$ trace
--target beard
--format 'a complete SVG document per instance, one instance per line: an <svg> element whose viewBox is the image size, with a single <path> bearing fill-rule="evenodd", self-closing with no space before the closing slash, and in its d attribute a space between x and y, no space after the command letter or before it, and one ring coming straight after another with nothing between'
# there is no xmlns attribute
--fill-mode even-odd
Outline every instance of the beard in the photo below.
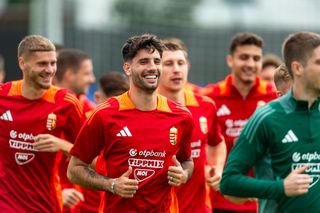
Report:
<svg viewBox="0 0 320 213"><path fill-rule="evenodd" d="M32 74L30 75L29 76L29 81L33 83L32 84L36 87L34 88L43 89L49 89L52 84L52 76L49 82L44 82L40 74Z"/></svg>
<svg viewBox="0 0 320 213"><path fill-rule="evenodd" d="M160 73L157 69L156 71L149 71L143 72L143 73L139 75L138 73L134 72L132 72L132 80L134 85L138 88L148 93L152 93L158 88L159 82ZM153 74L157 76L158 77L154 80L157 82L153 83L148 83L146 79L142 76L144 76L148 74Z"/></svg>

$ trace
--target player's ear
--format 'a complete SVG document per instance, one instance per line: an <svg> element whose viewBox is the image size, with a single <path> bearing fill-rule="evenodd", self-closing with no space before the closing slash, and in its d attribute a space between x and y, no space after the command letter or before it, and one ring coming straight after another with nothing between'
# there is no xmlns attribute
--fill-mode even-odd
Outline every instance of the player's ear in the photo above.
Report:
<svg viewBox="0 0 320 213"><path fill-rule="evenodd" d="M229 68L231 68L233 65L233 56L229 54L226 56L226 61Z"/></svg>
<svg viewBox="0 0 320 213"><path fill-rule="evenodd" d="M18 63L21 70L24 70L25 64L25 59L23 57L19 57L18 59Z"/></svg>
<svg viewBox="0 0 320 213"><path fill-rule="evenodd" d="M131 74L131 67L130 63L126 62L123 64L123 69L126 74L126 75L130 76Z"/></svg>

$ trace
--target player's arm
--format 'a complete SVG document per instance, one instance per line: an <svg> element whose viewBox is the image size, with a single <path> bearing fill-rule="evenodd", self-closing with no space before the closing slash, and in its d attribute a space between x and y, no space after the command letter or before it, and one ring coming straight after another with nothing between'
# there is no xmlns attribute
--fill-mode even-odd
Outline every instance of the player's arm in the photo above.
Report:
<svg viewBox="0 0 320 213"><path fill-rule="evenodd" d="M102 190L104 191L113 193L126 198L130 198L134 196L134 195L138 189L138 181L134 179L129 179L130 174L133 172L131 167L119 177L117 178L112 178L101 175L91 168L90 169L90 165L77 158L72 156L68 166L67 175L70 181L78 185L92 189L98 190Z"/></svg>
<svg viewBox="0 0 320 213"><path fill-rule="evenodd" d="M44 152L56 152L61 151L65 154L69 156L70 156L69 152L71 149L73 145L73 144L68 141L65 140L57 137L50 134L40 134L35 137L34 148L39 151Z"/></svg>
<svg viewBox="0 0 320 213"><path fill-rule="evenodd" d="M169 185L176 186L178 186L187 182L191 177L193 172L194 164L192 158L190 157L186 160L181 163L177 160L176 156L174 155L172 159L174 165L169 167L168 170L168 177L167 175Z"/></svg>
<svg viewBox="0 0 320 213"><path fill-rule="evenodd" d="M264 107L257 110L255 114L252 116L239 137L228 158L227 164L224 170L222 180L220 184L220 189L223 194L239 197L252 197L268 199L275 199L285 195L288 196L294 196L301 195L307 192L311 181L310 175L302 174L307 168L306 166L291 172L285 179L269 180L257 179L246 175L251 167L252 168L260 157L264 154L271 141L273 136L270 134L272 127L272 122L269 123L265 118L272 112L265 107Z"/></svg>
<svg viewBox="0 0 320 213"><path fill-rule="evenodd" d="M206 170L207 184L211 186L215 191L219 191L219 184L221 180L223 170L226 158L227 153L225 141L223 139L221 142L214 146L210 145L207 146L207 158L208 166L206 166Z"/></svg>

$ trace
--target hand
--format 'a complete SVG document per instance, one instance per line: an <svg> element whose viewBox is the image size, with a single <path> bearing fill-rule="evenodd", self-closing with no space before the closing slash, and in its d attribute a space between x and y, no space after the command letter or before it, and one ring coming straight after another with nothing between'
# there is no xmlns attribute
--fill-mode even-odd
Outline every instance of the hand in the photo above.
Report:
<svg viewBox="0 0 320 213"><path fill-rule="evenodd" d="M243 198L231 196L225 195L224 197L228 200L236 204L239 204L247 202L256 202L259 200L256 198Z"/></svg>
<svg viewBox="0 0 320 213"><path fill-rule="evenodd" d="M129 166L128 170L118 178L116 179L114 187L114 193L118 195L125 198L132 198L135 194L138 189L138 181L134 179L129 179L129 177L132 172L132 168L133 167Z"/></svg>
<svg viewBox="0 0 320 213"><path fill-rule="evenodd" d="M221 179L222 175L215 170L217 169L213 166L206 166L205 169L205 173L207 184L215 191L219 191L219 186Z"/></svg>
<svg viewBox="0 0 320 213"><path fill-rule="evenodd" d="M306 165L293 171L284 179L284 186L285 194L288 196L296 196L304 194L308 192L309 186L312 181L312 179L309 175L305 174L301 174L308 168L308 165Z"/></svg>
<svg viewBox="0 0 320 213"><path fill-rule="evenodd" d="M62 190L62 197L63 205L70 208L71 207L78 203L80 201L84 201L84 197L82 193L73 188L67 188Z"/></svg>
<svg viewBox="0 0 320 213"><path fill-rule="evenodd" d="M64 142L65 144L65 141L59 138L49 134L40 134L35 137L35 141L33 144L34 148L38 151L45 152L57 152L61 150L61 147Z"/></svg>
<svg viewBox="0 0 320 213"><path fill-rule="evenodd" d="M186 183L188 179L188 175L183 169L180 163L177 159L175 155L172 158L172 160L174 164L174 166L170 166L168 169L168 181L169 185L175 186L175 187L179 186L183 183Z"/></svg>

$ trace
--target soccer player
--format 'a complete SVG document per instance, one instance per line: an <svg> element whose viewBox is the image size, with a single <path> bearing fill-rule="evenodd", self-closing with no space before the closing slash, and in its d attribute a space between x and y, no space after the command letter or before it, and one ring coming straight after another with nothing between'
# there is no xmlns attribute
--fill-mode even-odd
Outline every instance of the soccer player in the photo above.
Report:
<svg viewBox="0 0 320 213"><path fill-rule="evenodd" d="M207 181L213 187L217 189L221 178L226 156L226 148L217 119L215 103L208 97L197 95L184 88L187 81L188 70L189 66L188 59L188 53L181 41L176 43L176 39L168 39L163 41L166 48L163 53L162 62L163 69L158 91L160 94L165 96L171 100L187 106L193 116L195 127L192 135L191 150L192 156L194 163L194 172L192 177L187 184L182 185L176 189L180 212L212 212L211 204L209 194L207 188ZM210 163L216 167L206 169L207 173L205 175L205 167L207 158L206 149L208 150L208 158ZM211 170L214 172L213 176L209 175Z"/></svg>
<svg viewBox="0 0 320 213"><path fill-rule="evenodd" d="M84 52L80 50L74 49L61 49L59 53L57 61L57 72L55 77L54 82L57 86L68 89L75 93L83 107L84 111L88 117L95 106L95 104L90 101L86 96L88 92L90 85L95 82L95 77L93 71L93 67L92 60L89 55Z"/></svg>
<svg viewBox="0 0 320 213"><path fill-rule="evenodd" d="M54 84L59 87L68 89L74 93L78 98L87 118L91 113L95 106L95 104L89 100L86 96L88 92L90 85L95 82L95 79L93 71L92 59L89 55L82 51L77 49L73 49L61 48L58 55L57 60L57 71L54 80ZM75 204L81 201L87 202L88 199L81 193L82 189L78 186L75 186L68 180L66 175L67 171L67 167L70 159L66 156L61 159L60 173L60 177L62 185L62 195L64 206L63 212L70 212L70 208L74 208ZM84 209L92 209L91 205L85 205ZM99 193L95 191L91 193L97 193L97 197L99 197Z"/></svg>
<svg viewBox="0 0 320 213"><path fill-rule="evenodd" d="M269 54L264 55L262 61L262 68L260 73L259 74L262 79L269 82L269 83L274 84L274 77L275 69L279 67L282 63L281 59L276 55L271 53L267 53Z"/></svg>
<svg viewBox="0 0 320 213"><path fill-rule="evenodd" d="M275 71L274 78L274 82L277 89L277 95L280 97L286 94L290 89L292 85L292 79L289 73L287 68L286 68L285 64L281 64Z"/></svg>
<svg viewBox="0 0 320 213"><path fill-rule="evenodd" d="M320 35L312 32L298 32L288 36L283 45L282 51L286 66L293 80L292 90L285 95L261 108L253 115L244 129L230 155L221 184L221 191L225 194L237 196L251 196L268 199L276 199L278 206L277 212L318 212L320 208L320 200L318 193L320 189L319 176L319 172L320 160L319 156L320 150L320 135L318 129L320 122L319 102L320 88L320 69L319 65L320 57ZM259 159L268 149L271 157L271 163L274 176L274 180L262 180L250 178L244 175Z"/></svg>
<svg viewBox="0 0 320 213"><path fill-rule="evenodd" d="M100 77L99 82L99 87L98 91L95 92L94 96L97 103L101 103L107 99L111 97L120 95L125 92L129 90L129 82L126 76L122 73L115 71L110 72L106 73Z"/></svg>
<svg viewBox="0 0 320 213"><path fill-rule="evenodd" d="M62 203L60 202L61 194L59 187L58 167L56 158L60 156L56 153L62 151L67 155L72 146L71 142L75 141L76 136L82 124L85 119L80 104L76 98L66 90L52 86L52 80L56 70L56 54L54 44L46 38L36 35L31 35L24 38L20 43L18 47L18 58L19 66L22 71L23 79L18 81L8 82L0 86L0 191L0 201L1 211L6 212L61 212ZM59 138L63 136L64 140Z"/></svg>
<svg viewBox="0 0 320 213"><path fill-rule="evenodd" d="M229 53L227 57L227 63L232 73L226 77L226 79L217 83L208 85L201 93L208 96L214 100L217 106L218 111L217 112L219 123L226 142L227 149L227 153L229 153L247 121L257 108L274 99L277 97L273 85L262 80L257 74L261 71L262 63L262 54L263 42L262 38L255 34L251 33L237 33L233 38L231 42ZM257 206L256 202L245 202L241 204L236 204L226 199L218 191L213 193L212 198L212 203L214 208L214 212L226 211L243 212L256 212Z"/></svg>
<svg viewBox="0 0 320 213"><path fill-rule="evenodd" d="M77 184L96 189L106 191L104 199L104 211L108 212L153 211L166 212L175 210L177 204L173 202L175 198L173 186L177 187L186 182L191 177L193 169L193 162L191 157L190 142L193 125L193 120L191 114L184 106L170 101L156 93L161 73L161 61L163 46L162 42L153 35L146 34L129 38L125 43L122 49L124 61L123 69L129 77L130 90L120 96L110 99L98 106L80 132L75 145L71 152L72 156L68 169L68 176L70 180ZM101 151L106 162L107 176L100 175L88 167L91 162Z"/></svg>

